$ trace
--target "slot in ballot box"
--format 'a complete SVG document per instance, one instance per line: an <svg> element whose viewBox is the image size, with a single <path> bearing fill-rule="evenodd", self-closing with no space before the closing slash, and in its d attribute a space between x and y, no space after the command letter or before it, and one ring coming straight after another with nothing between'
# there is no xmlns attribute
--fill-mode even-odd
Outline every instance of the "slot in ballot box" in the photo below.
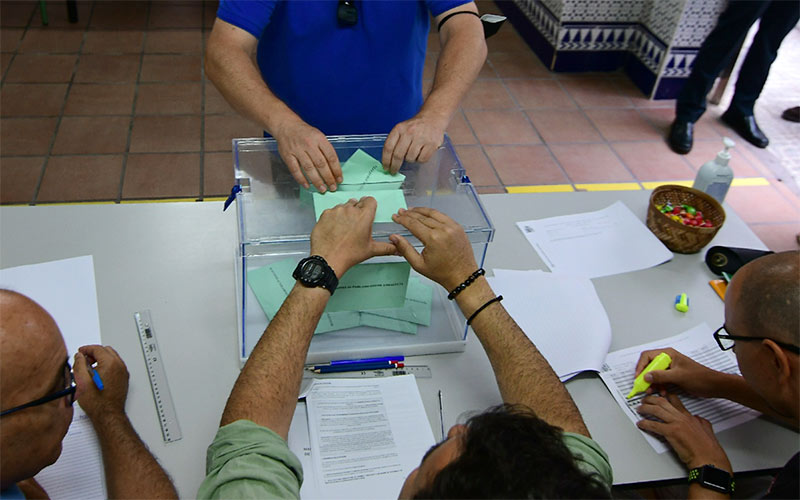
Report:
<svg viewBox="0 0 800 500"><path fill-rule="evenodd" d="M238 246L236 260L236 278L239 331L239 352L244 363L264 331L282 299L294 283L294 279L285 279L299 260L309 255L311 233L317 220L314 205L320 195L297 185L279 154L276 141L270 137L233 140L233 155L236 185L240 188L236 196L238 215ZM405 302L394 308L375 308L374 301L382 295L369 295L368 300L346 303L339 299L341 284L328 307L337 299L339 309L329 314L327 309L311 342L307 359L308 363L389 355L414 355L464 351L467 332L466 321L456 304L440 286L410 269L406 275ZM447 136L432 159L424 163L403 163L398 176L387 176L378 168L369 184L348 183L348 163L340 189L355 198L385 190L401 191L408 207L422 206L435 208L455 219L467 233L478 265L482 266L488 243L492 240L494 229L449 140ZM386 135L332 136L328 138L343 165L356 151L361 159L380 162ZM403 234L420 252L424 246L403 227L393 222L373 223L373 239L387 242L389 234ZM397 256L371 258L365 265L380 264L366 269L392 271L404 266L405 260ZM378 283L370 294L388 294ZM365 277L377 279L378 274L370 272ZM343 278L342 282L355 272L351 269Z"/></svg>

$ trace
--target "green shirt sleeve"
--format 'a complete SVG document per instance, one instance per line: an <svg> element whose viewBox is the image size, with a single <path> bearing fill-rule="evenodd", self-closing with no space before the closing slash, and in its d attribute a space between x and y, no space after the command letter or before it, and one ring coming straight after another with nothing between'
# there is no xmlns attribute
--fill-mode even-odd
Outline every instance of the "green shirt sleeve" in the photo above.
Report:
<svg viewBox="0 0 800 500"><path fill-rule="evenodd" d="M563 442L573 455L578 466L583 472L595 475L606 487L610 489L613 483L612 469L607 455L595 441L585 436L575 433L563 432Z"/></svg>
<svg viewBox="0 0 800 500"><path fill-rule="evenodd" d="M198 492L198 498L299 498L299 493L303 478L302 467L298 459L290 450L286 442L273 431L248 420L238 420L219 429L214 440L207 450L206 476Z"/></svg>

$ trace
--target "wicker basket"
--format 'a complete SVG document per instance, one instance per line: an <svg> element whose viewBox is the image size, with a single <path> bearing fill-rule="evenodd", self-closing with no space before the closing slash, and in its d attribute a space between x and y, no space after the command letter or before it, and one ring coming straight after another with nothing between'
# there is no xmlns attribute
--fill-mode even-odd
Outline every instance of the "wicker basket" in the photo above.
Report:
<svg viewBox="0 0 800 500"><path fill-rule="evenodd" d="M653 190L649 202L646 223L647 227L673 252L682 253L696 253L710 242L724 223L725 213L719 202L709 195L698 190L678 185L663 185ZM672 219L658 210L655 205L662 205L667 203L677 207L684 204L690 205L703 213L703 219L712 221L713 227L706 227L688 226Z"/></svg>

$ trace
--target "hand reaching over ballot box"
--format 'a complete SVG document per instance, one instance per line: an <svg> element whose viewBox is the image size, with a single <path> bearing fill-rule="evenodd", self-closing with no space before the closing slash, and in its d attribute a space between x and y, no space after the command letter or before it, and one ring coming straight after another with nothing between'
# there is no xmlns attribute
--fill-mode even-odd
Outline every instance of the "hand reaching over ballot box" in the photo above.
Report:
<svg viewBox="0 0 800 500"><path fill-rule="evenodd" d="M321 194L329 190L336 191L338 183L343 181L342 169L335 150L323 133L296 117L296 120L291 120L275 130L274 136L278 143L278 151L288 168L293 178L303 187L309 188L309 180Z"/></svg>
<svg viewBox="0 0 800 500"><path fill-rule="evenodd" d="M416 207L409 210L400 210L392 219L410 230L425 246L421 253L417 252L407 239L399 235L391 235L390 240L397 247L397 252L405 258L417 272L440 284L449 291L456 287L478 267L469 241L461 226L448 216L434 209L425 207Z"/></svg>
<svg viewBox="0 0 800 500"><path fill-rule="evenodd" d="M386 139L382 155L383 168L393 174L397 173L405 161L422 163L428 161L443 142L445 130L449 120L437 120L421 113L394 126Z"/></svg>
<svg viewBox="0 0 800 500"><path fill-rule="evenodd" d="M372 225L377 207L376 200L372 197L366 196L357 200L353 198L346 202L324 211L311 234L311 255L318 255L323 257L329 264L339 279L351 267L373 256L384 255L394 255L396 251L395 245L384 242L378 242L372 239Z"/></svg>

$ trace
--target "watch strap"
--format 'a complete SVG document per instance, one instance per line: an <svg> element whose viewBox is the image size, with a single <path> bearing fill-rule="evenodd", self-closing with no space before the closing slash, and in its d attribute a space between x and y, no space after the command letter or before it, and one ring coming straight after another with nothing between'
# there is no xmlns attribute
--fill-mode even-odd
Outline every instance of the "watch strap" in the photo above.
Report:
<svg viewBox="0 0 800 500"><path fill-rule="evenodd" d="M734 492L735 484L733 476L728 472L708 464L690 470L688 476L688 484L697 483L702 487L714 491L730 495Z"/></svg>
<svg viewBox="0 0 800 500"><path fill-rule="evenodd" d="M324 258L318 255L312 255L303 259L299 262L292 275L294 279L298 280L303 286L310 287L321 287L329 291L332 296L339 282L333 269L329 266ZM313 260L320 264L323 269L323 274L316 280L312 282L303 278L301 270L309 260Z"/></svg>

